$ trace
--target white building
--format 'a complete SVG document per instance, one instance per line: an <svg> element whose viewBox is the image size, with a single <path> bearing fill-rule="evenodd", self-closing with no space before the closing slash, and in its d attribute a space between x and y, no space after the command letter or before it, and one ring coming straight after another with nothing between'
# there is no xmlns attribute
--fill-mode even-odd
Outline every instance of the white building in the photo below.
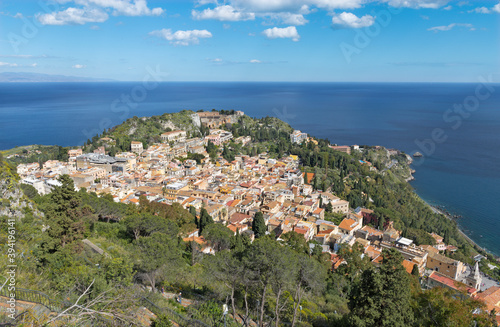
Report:
<svg viewBox="0 0 500 327"><path fill-rule="evenodd" d="M140 155L144 150L143 147L143 143L141 142L132 141L131 144L131 152L132 152L136 153Z"/></svg>
<svg viewBox="0 0 500 327"><path fill-rule="evenodd" d="M186 140L187 133L185 131L179 130L175 130L177 131L166 132L160 135L163 142L185 142Z"/></svg>
<svg viewBox="0 0 500 327"><path fill-rule="evenodd" d="M292 143L297 143L299 144L306 139L307 139L307 133L303 133L299 130L293 130L295 131L291 134L290 135L290 139Z"/></svg>

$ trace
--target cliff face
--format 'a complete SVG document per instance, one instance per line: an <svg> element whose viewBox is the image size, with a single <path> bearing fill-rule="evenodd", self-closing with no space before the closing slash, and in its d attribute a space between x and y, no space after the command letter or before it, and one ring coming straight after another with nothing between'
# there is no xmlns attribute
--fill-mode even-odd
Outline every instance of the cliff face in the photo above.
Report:
<svg viewBox="0 0 500 327"><path fill-rule="evenodd" d="M34 208L34 204L25 196L19 185L19 178L15 172L15 168L4 161L0 161L0 216L6 216L10 218L15 218L19 219L23 218L26 208L36 211Z"/></svg>

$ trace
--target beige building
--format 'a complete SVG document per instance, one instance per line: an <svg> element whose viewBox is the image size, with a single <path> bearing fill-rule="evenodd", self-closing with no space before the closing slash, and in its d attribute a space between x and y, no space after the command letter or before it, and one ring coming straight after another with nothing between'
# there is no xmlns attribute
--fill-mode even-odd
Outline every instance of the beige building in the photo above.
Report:
<svg viewBox="0 0 500 327"><path fill-rule="evenodd" d="M330 203L332 207L332 212L336 213L340 213L345 214L349 211L349 202L344 200L337 200L339 201L331 202Z"/></svg>
<svg viewBox="0 0 500 327"><path fill-rule="evenodd" d="M429 252L426 266L427 268L438 272L444 275L456 280L460 279L466 268L464 264L460 261L455 260L444 256L437 253Z"/></svg>
<svg viewBox="0 0 500 327"><path fill-rule="evenodd" d="M131 144L131 152L132 152L136 153L140 155L144 150L143 147L143 143L141 142L132 141Z"/></svg>
<svg viewBox="0 0 500 327"><path fill-rule="evenodd" d="M185 142L186 140L187 133L185 131L179 130L175 130L177 131L166 132L160 135L163 142Z"/></svg>

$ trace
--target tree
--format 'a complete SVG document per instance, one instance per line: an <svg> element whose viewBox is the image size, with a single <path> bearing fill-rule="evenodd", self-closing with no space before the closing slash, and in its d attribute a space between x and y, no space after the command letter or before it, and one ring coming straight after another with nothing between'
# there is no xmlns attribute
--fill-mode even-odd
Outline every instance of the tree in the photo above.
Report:
<svg viewBox="0 0 500 327"><path fill-rule="evenodd" d="M172 323L168 317L169 316L163 315L165 314L161 314L151 321L151 327L171 327L173 326Z"/></svg>
<svg viewBox="0 0 500 327"><path fill-rule="evenodd" d="M263 214L259 210L254 216L254 218L252 222L252 231L254 232L255 238L260 238L260 237L265 235L267 229L264 218Z"/></svg>
<svg viewBox="0 0 500 327"><path fill-rule="evenodd" d="M167 237L163 234L159 233L155 233L148 237L139 237L135 242L138 258L137 267L142 277L148 282L154 291L156 290L157 279L161 275L160 272L162 268L174 268L178 263L180 256L178 249L171 238Z"/></svg>
<svg viewBox="0 0 500 327"><path fill-rule="evenodd" d="M485 303L478 299L472 298L467 294L446 288L435 287L429 290L421 291L416 295L416 310L415 314L418 319L418 326L427 327L450 326L459 327L480 326L484 327L488 326L496 326L495 315L491 316L485 308Z"/></svg>
<svg viewBox="0 0 500 327"><path fill-rule="evenodd" d="M293 310L292 327L295 326L298 310L301 304L303 298L306 292L315 292L324 289L326 278L326 270L317 261L312 259L308 255L304 254L298 257L293 280L295 287L295 289L292 296L294 301Z"/></svg>
<svg viewBox="0 0 500 327"><path fill-rule="evenodd" d="M228 249L230 245L233 234L231 230L225 226L221 224L210 224L204 228L202 234L208 242L217 252Z"/></svg>
<svg viewBox="0 0 500 327"><path fill-rule="evenodd" d="M284 243L290 247L295 251L298 253L305 254L309 254L309 246L305 238L300 234L294 231L289 232L281 235L282 240L283 239Z"/></svg>
<svg viewBox="0 0 500 327"><path fill-rule="evenodd" d="M264 312L267 298L272 282L276 282L272 278L276 278L277 270L281 271L282 264L286 261L286 254L283 253L287 248L283 247L276 241L268 237L261 237L254 242L246 250L243 258L246 270L251 270L255 287L252 288L257 292L260 303L259 312L259 326L263 326Z"/></svg>
<svg viewBox="0 0 500 327"><path fill-rule="evenodd" d="M129 233L129 234L133 236L135 240L142 236L149 236L156 232L161 233L166 235L172 239L176 237L178 233L179 229L176 224L172 221L165 218L147 213L143 214L136 214L128 216L124 221L125 225Z"/></svg>
<svg viewBox="0 0 500 327"><path fill-rule="evenodd" d="M209 225L214 223L213 218L210 216L205 208L202 208L200 212L200 217L199 226L200 234L202 234L205 227Z"/></svg>
<svg viewBox="0 0 500 327"><path fill-rule="evenodd" d="M43 262L47 260L47 255L57 251L76 241L83 239L84 235L90 224L97 219L89 206L81 206L81 200L78 193L75 191L73 182L68 175L61 175L59 179L61 186L55 186L49 197L49 203L42 206L46 215L46 224L49 226L46 233L43 233L40 249L41 249L40 255Z"/></svg>
<svg viewBox="0 0 500 327"><path fill-rule="evenodd" d="M363 272L360 283L350 297L349 304L351 311L348 317L349 325L362 327L367 326L389 326L402 327L411 325L414 321L414 317L411 305L410 281L409 276L402 265L403 257L396 249L389 249L382 252L383 260L380 268L378 271L374 268L370 267Z"/></svg>
<svg viewBox="0 0 500 327"><path fill-rule="evenodd" d="M200 226L198 226L199 224L197 216L196 208L194 206L190 206L189 209L189 213L193 216L195 224L196 224L198 228Z"/></svg>
<svg viewBox="0 0 500 327"><path fill-rule="evenodd" d="M417 264L414 264L412 270L411 274L416 277L418 278L420 277L419 270Z"/></svg>
<svg viewBox="0 0 500 327"><path fill-rule="evenodd" d="M210 277L224 284L224 285L230 292L231 306L234 318L236 316L235 294L242 281L242 275L244 275L244 266L240 258L240 256L233 252L227 251L217 252L215 256L209 256L206 261L207 271L209 273Z"/></svg>

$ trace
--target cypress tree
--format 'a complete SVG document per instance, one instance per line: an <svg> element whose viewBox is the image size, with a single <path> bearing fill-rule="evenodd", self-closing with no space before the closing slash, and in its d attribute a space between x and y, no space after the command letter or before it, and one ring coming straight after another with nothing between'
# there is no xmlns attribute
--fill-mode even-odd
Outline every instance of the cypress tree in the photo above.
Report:
<svg viewBox="0 0 500 327"><path fill-rule="evenodd" d="M255 235L255 239L265 235L267 229L265 223L264 218L262 212L258 211L254 216L254 218L252 222L252 229Z"/></svg>

